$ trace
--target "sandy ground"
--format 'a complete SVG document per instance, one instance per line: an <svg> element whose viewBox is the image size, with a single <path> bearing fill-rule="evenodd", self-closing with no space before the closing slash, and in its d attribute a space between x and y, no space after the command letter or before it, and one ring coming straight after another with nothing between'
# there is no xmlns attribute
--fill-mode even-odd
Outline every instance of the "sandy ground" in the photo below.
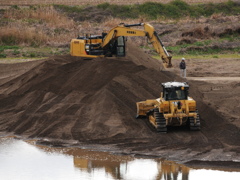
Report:
<svg viewBox="0 0 240 180"><path fill-rule="evenodd" d="M129 46L127 58L100 58L89 60L67 56L56 56L43 60L30 62L10 64L0 64L0 131L6 134L13 133L24 138L37 138L41 144L60 146L77 146L137 155L145 155L162 157L180 162L213 161L217 164L221 161L232 162L240 162L240 130L240 110L240 88L239 73L240 59L187 59L188 75L187 80L181 79L178 75L178 61L174 60L175 67L167 72L163 69L160 61L152 58L137 48ZM144 119L135 119L136 111L135 103L139 101L158 97L161 90L161 82L175 81L188 81L191 89L190 94L197 102L202 125L201 131L192 132L186 127L179 127L169 128L166 134L157 133Z"/></svg>

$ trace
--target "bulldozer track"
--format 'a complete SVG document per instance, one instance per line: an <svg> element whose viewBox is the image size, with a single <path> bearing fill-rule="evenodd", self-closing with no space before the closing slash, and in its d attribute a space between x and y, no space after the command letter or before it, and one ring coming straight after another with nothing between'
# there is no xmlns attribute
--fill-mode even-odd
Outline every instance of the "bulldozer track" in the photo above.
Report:
<svg viewBox="0 0 240 180"><path fill-rule="evenodd" d="M190 130L195 131L196 131L200 130L200 126L201 126L200 122L200 118L198 112L199 111L196 111L197 113L196 123L194 123L194 118L193 117L189 117L189 124Z"/></svg>
<svg viewBox="0 0 240 180"><path fill-rule="evenodd" d="M148 118L142 118L142 119L149 129L154 133L156 133L157 132L155 127L149 122Z"/></svg>
<svg viewBox="0 0 240 180"><path fill-rule="evenodd" d="M156 119L157 128L156 126L156 128L158 132L167 132L166 121L166 120L163 115L162 112L161 114L157 108L155 109L154 110L154 115Z"/></svg>

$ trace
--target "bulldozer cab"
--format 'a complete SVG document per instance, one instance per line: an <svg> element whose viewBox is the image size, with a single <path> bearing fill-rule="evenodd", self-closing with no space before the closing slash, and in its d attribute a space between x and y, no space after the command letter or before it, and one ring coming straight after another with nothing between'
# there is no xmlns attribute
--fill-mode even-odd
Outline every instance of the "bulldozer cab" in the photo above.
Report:
<svg viewBox="0 0 240 180"><path fill-rule="evenodd" d="M189 86L188 84L184 82L185 83L177 82L170 82L166 83L162 83L163 89L163 97L166 101L171 100L187 100L188 98L188 92Z"/></svg>

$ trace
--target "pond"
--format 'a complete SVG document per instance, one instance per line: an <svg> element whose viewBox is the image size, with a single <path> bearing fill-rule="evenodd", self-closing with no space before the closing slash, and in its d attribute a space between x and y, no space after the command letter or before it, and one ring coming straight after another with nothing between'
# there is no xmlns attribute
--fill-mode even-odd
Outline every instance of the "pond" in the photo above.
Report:
<svg viewBox="0 0 240 180"><path fill-rule="evenodd" d="M113 180L117 179L136 180L187 180L220 179L224 180L228 179L235 180L240 179L240 171L203 169L194 169L168 160L135 157L128 155L116 155L106 152L99 152L87 149L71 148L51 148L51 147L35 145L35 141L25 141L8 137L2 137L0 140L0 179L7 180L81 180Z"/></svg>

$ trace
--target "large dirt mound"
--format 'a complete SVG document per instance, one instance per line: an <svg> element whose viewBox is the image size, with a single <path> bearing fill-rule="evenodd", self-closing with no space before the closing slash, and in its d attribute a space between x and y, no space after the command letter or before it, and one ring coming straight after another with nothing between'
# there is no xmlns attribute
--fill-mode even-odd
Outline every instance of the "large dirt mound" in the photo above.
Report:
<svg viewBox="0 0 240 180"><path fill-rule="evenodd" d="M54 57L41 63L35 67L23 74L14 79L9 81L1 86L1 90L3 98L1 103L4 104L1 111L5 114L1 117L1 122L7 123L3 130L13 131L19 134L25 134L34 137L48 137L70 139L82 139L108 138L117 135L132 136L138 132L138 123L134 120L135 108L135 102L145 98L145 94L151 98L159 95L160 83L156 83L155 78L147 77L153 72L144 66L151 66L158 69L161 67L160 61L154 61L148 65L149 58L142 54L132 57L131 55L124 59L120 58L98 59L86 60L79 58L75 58L68 56ZM135 130L129 131L131 126L127 126L129 118L133 123ZM169 79L169 78L161 75L160 79ZM158 72L154 74L159 77ZM131 50L136 50L133 46ZM8 121L11 116L12 121ZM13 74L17 71L12 71ZM155 92L153 94L148 92Z"/></svg>
<svg viewBox="0 0 240 180"><path fill-rule="evenodd" d="M135 102L143 100L158 97L161 89L161 83L167 81L180 80L180 78L168 71L161 71L162 67L160 61L151 58L140 50L130 46L128 50L129 55L125 58L100 58L89 60L67 56L63 56L53 57L36 65L6 82L1 85L0 110L0 131L6 131L31 137L44 137L69 140L77 140L80 142L104 144L116 144L120 147L122 147L137 151L145 151L155 152L162 149L176 149L209 150L213 148L228 148L228 150L237 150L240 144L240 137L238 128L230 124L222 118L212 109L205 104L202 99L202 95L192 82L192 87L191 94L198 102L198 106L202 121L202 130L199 132L190 132L186 127L174 128L170 128L168 134L160 134L155 132L148 126L144 120L135 120L136 108ZM9 76L14 72L9 71Z"/></svg>

